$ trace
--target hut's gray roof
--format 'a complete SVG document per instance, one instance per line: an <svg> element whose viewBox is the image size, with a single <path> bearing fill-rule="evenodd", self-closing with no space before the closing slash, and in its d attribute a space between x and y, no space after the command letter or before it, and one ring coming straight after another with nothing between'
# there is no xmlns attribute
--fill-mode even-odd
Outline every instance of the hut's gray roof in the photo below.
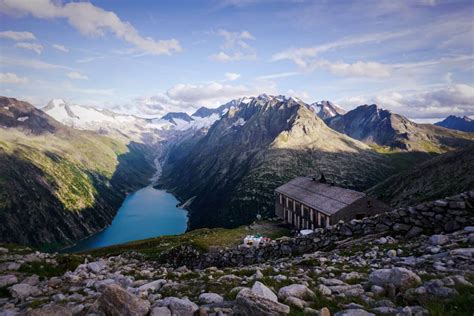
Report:
<svg viewBox="0 0 474 316"><path fill-rule="evenodd" d="M306 177L298 177L277 188L276 192L281 193L310 207L326 214L331 216L343 208L366 196L365 193L339 187L326 183L322 183Z"/></svg>

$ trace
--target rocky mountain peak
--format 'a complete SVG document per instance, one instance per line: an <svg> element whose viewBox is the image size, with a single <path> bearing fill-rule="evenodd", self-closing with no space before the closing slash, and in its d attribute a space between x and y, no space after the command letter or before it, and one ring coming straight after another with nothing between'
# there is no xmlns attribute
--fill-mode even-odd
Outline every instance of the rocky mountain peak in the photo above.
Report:
<svg viewBox="0 0 474 316"><path fill-rule="evenodd" d="M313 110L321 119L325 120L336 116L345 114L347 112L343 108L335 104L330 101L328 101L322 100L324 101L316 102L310 105Z"/></svg>
<svg viewBox="0 0 474 316"><path fill-rule="evenodd" d="M442 121L436 123L433 125L444 127L449 129L462 131L467 132L474 132L474 120L473 120L467 116L462 117L458 117L453 115L451 115Z"/></svg>

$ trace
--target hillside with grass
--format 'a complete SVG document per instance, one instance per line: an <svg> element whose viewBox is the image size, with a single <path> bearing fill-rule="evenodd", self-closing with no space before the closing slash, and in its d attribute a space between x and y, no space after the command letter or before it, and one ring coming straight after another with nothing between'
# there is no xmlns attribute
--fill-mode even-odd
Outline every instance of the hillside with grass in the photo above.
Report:
<svg viewBox="0 0 474 316"><path fill-rule="evenodd" d="M445 197L460 192L474 189L474 146L468 146L468 147L437 156L391 177L369 189L367 193L394 206L400 206L413 205L421 202Z"/></svg>
<svg viewBox="0 0 474 316"><path fill-rule="evenodd" d="M74 130L61 124L28 103L9 98L1 97L0 102L0 210L0 241L39 245L47 247L56 247L69 244L101 230L111 222L126 193L139 187L146 185L153 172L149 150L145 145L138 143L125 143L91 132Z"/></svg>

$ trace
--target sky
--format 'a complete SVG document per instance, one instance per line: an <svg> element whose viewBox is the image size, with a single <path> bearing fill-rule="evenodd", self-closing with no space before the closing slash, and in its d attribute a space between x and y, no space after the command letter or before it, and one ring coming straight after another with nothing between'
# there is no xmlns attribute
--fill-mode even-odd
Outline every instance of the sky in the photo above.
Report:
<svg viewBox="0 0 474 316"><path fill-rule="evenodd" d="M170 111L192 112L201 106L215 107L236 98L261 94L280 94L297 97L308 103L324 100L330 100L349 110L359 105L375 103L384 108L418 121L436 121L449 115L474 116L474 1L410 0L313 1L297 0L188 0L144 1L110 0L100 1L0 0L0 94L28 101L38 107L45 106L50 99L61 98L73 103L97 106L148 117L161 116Z"/></svg>

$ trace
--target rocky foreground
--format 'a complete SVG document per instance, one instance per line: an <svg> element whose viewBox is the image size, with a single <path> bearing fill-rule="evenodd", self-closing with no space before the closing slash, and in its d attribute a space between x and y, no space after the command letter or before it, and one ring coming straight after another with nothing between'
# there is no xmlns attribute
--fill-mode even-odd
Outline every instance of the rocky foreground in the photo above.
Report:
<svg viewBox="0 0 474 316"><path fill-rule="evenodd" d="M145 260L140 254L134 253L98 258L82 256L39 253L26 248L10 247L0 248L0 315L203 315L435 315L472 315L474 311L474 226L467 226L452 233L427 236L421 235L408 240L375 234L356 239L348 239L329 252L318 251L298 257L283 258L254 265L219 269L215 267L192 270L183 266L177 268L151 260Z"/></svg>

